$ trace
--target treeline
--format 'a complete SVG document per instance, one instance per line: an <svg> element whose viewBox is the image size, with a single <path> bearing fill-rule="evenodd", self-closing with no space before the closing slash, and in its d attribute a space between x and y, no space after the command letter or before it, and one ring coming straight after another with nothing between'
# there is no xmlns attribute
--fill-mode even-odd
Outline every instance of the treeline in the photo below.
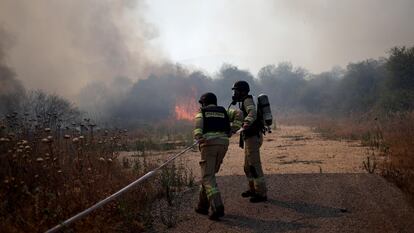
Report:
<svg viewBox="0 0 414 233"><path fill-rule="evenodd" d="M179 96L193 96L196 89L195 99L205 91L213 91L218 97L221 105L226 106L230 103L232 94L231 87L236 80L244 80L250 83L253 94L257 95L263 92L269 96L271 103L277 112L284 113L304 113L321 114L333 116L345 116L358 115L370 112L381 113L389 113L414 110L414 48L396 47L389 50L388 57L379 59L369 59L364 61L351 63L344 69L336 67L329 71L318 74L311 74L304 68L296 67L287 62L263 67L255 78L250 72L228 64L223 65L213 78L199 72L192 72L176 66L174 72L167 72L162 75L155 75L147 79L136 82L128 91L122 102L109 112L111 116L123 119L129 119L133 117L144 119L161 119L166 117L174 111L174 104Z"/></svg>
<svg viewBox="0 0 414 233"><path fill-rule="evenodd" d="M305 69L297 68L293 68L291 64L287 63L283 63L276 66L268 66L262 69L258 75L258 81L262 86L264 91L270 96L272 102L279 109L283 111L290 111L294 110L315 113L323 113L333 115L350 116L348 115L370 112L382 112L382 113L413 110L414 106L414 47L409 48L403 47L397 47L390 49L388 57L376 60L371 59L355 63L350 63L344 70L336 69L316 75L308 74Z"/></svg>
<svg viewBox="0 0 414 233"><path fill-rule="evenodd" d="M179 65L165 65L147 78L134 81L126 77L116 78L110 84L100 83L91 83L80 91L79 102L81 109L93 113L91 118L99 118L130 126L166 119L174 114L174 108L179 100L191 98L196 102L201 94L208 91L214 92L218 97L220 104L226 106L231 102L231 87L236 80L244 80L250 83L253 95L257 95L263 92L268 95L275 110L280 113L302 113L323 114L333 116L346 116L363 114L369 112L381 113L407 111L414 110L414 47L393 47L384 59L370 59L360 62L350 63L345 69L336 67L329 71L318 74L312 74L303 68L294 66L288 62L265 66L258 73L256 77L248 71L239 69L236 65L224 64L218 72L211 76L199 71L191 71ZM8 68L0 66L2 73L1 82L14 84L0 95L1 111L11 111L20 106L33 106L18 99L24 96L22 87L15 79L15 73Z"/></svg>

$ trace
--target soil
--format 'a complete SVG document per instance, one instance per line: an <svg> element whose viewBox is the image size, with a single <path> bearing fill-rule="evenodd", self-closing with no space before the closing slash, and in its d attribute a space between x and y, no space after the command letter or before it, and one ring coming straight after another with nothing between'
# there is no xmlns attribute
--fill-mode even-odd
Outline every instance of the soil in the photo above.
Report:
<svg viewBox="0 0 414 233"><path fill-rule="evenodd" d="M414 232L414 209L409 204L403 193L396 187L378 175L367 173L362 166L370 150L361 146L359 142L326 140L306 126L282 126L273 132L265 136L263 145L261 149L261 158L268 189L268 202L252 204L249 200L241 197L240 193L248 187L243 171L244 153L238 146L238 136L232 138L230 147L217 176L217 180L225 206L225 216L219 221L210 221L207 216L196 214L193 209L197 202L198 194L198 188L189 189L182 195L176 214L175 226L168 228L162 225L156 225L152 231L157 232ZM198 181L200 176L198 165L200 154L195 150L183 155L179 160L192 170ZM165 154L154 158L161 160L165 158Z"/></svg>
<svg viewBox="0 0 414 233"><path fill-rule="evenodd" d="M285 174L308 173L365 173L362 162L366 160L370 150L362 146L360 142L356 141L336 140L327 140L310 128L305 126L282 126L271 133L266 134L261 149L261 156L262 166L265 174ZM219 172L216 176L228 176L239 175L244 176L243 164L244 162L244 151L238 146L239 138L237 134L231 138L230 146ZM192 170L197 180L200 178L199 163L200 155L197 148L191 151L179 158L179 161L185 164L188 168ZM164 160L167 156L180 150L165 152L152 158L160 161Z"/></svg>

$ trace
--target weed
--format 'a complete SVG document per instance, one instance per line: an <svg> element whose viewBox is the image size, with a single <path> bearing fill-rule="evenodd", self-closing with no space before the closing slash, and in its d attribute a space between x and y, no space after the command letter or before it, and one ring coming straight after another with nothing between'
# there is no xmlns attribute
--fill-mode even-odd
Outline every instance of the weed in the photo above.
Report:
<svg viewBox="0 0 414 233"><path fill-rule="evenodd" d="M364 168L367 172L371 174L374 173L377 167L377 164L375 160L373 159L371 159L371 161L369 156L366 156L367 160L362 162L364 163L363 164Z"/></svg>
<svg viewBox="0 0 414 233"><path fill-rule="evenodd" d="M118 159L120 151L126 150L132 140L127 130L121 129L101 129L89 119L77 120L73 122L67 122L56 117L53 113L40 115L30 121L16 113L8 115L0 121L0 228L2 232L43 232L122 188L155 167L156 163L147 159L147 153L154 144L145 144L142 150L144 155L141 159ZM160 175L163 183L157 182L143 182L139 188L133 189L115 201L109 203L100 209L76 223L68 227L65 231L70 232L111 232L115 231L132 232L140 232L150 227L154 219L153 210L153 204L157 198L164 198L173 204L179 187L187 185L189 177L178 167L171 167L167 172Z"/></svg>

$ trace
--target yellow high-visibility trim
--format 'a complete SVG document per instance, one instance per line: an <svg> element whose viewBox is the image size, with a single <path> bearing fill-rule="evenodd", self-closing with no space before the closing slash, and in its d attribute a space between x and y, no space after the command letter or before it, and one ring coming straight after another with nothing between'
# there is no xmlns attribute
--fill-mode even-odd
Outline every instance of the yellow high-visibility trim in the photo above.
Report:
<svg viewBox="0 0 414 233"><path fill-rule="evenodd" d="M229 119L232 120L235 118L236 112L234 109L229 109L228 112Z"/></svg>
<svg viewBox="0 0 414 233"><path fill-rule="evenodd" d="M208 198L209 198L218 193L219 193L218 189L216 187L206 186L206 193Z"/></svg>
<svg viewBox="0 0 414 233"><path fill-rule="evenodd" d="M250 105L245 107L246 111L253 110L255 109L255 106L254 105Z"/></svg>
<svg viewBox="0 0 414 233"><path fill-rule="evenodd" d="M216 112L205 112L205 117L208 118L225 118L225 114L224 113Z"/></svg>
<svg viewBox="0 0 414 233"><path fill-rule="evenodd" d="M195 134L193 135L202 134L203 130L199 128L195 128L197 129L194 129L193 133Z"/></svg>
<svg viewBox="0 0 414 233"><path fill-rule="evenodd" d="M228 141L229 140L227 134L220 132L209 132L204 134L203 133L203 137L207 139L212 138L216 139L220 139Z"/></svg>
<svg viewBox="0 0 414 233"><path fill-rule="evenodd" d="M254 178L254 182L257 183L265 183L265 179L264 176L262 177Z"/></svg>
<svg viewBox="0 0 414 233"><path fill-rule="evenodd" d="M252 123L254 120L254 118L249 116L248 115L245 119L245 121L249 121L247 122Z"/></svg>
<svg viewBox="0 0 414 233"><path fill-rule="evenodd" d="M235 122L232 122L232 126L239 127L243 126L242 125L242 122L237 121L233 121Z"/></svg>

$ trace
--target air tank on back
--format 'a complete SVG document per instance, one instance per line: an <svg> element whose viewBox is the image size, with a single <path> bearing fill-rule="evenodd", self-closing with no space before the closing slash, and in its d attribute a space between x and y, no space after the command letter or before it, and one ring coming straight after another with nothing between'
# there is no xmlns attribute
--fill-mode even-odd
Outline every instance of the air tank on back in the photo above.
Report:
<svg viewBox="0 0 414 233"><path fill-rule="evenodd" d="M260 94L258 97L258 106L260 110L266 127L269 132L270 132L270 127L272 124L273 119L272 115L269 101L267 95L263 94Z"/></svg>

